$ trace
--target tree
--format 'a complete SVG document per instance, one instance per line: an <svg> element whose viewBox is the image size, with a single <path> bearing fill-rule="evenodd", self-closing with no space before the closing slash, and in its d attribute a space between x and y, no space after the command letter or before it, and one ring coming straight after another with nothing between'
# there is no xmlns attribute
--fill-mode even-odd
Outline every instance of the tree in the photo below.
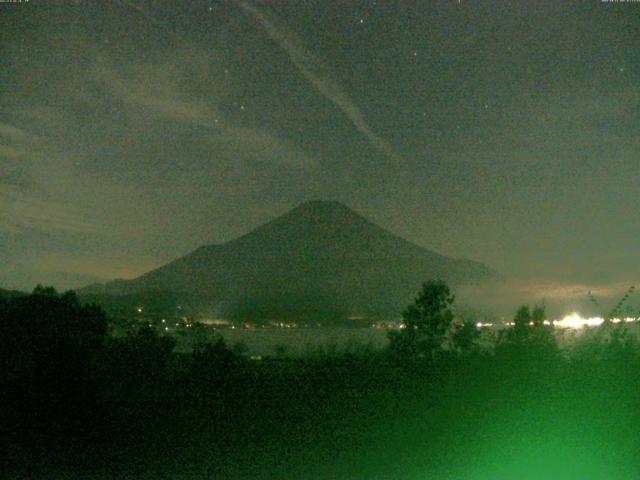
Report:
<svg viewBox="0 0 640 480"><path fill-rule="evenodd" d="M465 321L454 330L451 337L452 345L457 352L464 355L473 352L476 347L476 341L480 336L480 332L475 323L470 320Z"/></svg>
<svg viewBox="0 0 640 480"><path fill-rule="evenodd" d="M0 347L3 363L2 375L25 381L39 380L51 383L61 383L63 379L71 381L80 377L81 370L89 368L90 358L103 346L107 331L107 316L97 305L82 305L74 292L70 291L60 295L51 287L44 287L37 285L32 294L9 299L0 310Z"/></svg>
<svg viewBox="0 0 640 480"><path fill-rule="evenodd" d="M402 314L404 327L400 332L395 332L390 335L390 348L399 353L422 357L433 358L442 349L453 320L453 314L450 308L455 298L451 293L447 284L439 280L425 282L419 294L411 305L406 308Z"/></svg>
<svg viewBox="0 0 640 480"><path fill-rule="evenodd" d="M143 324L123 337L111 338L103 352L103 356L96 365L101 384L104 390L103 395L107 402L115 401L125 398L135 401L157 400L163 398L167 393L172 355L176 342L174 338L162 335L147 324Z"/></svg>
<svg viewBox="0 0 640 480"><path fill-rule="evenodd" d="M13 439L43 438L55 439L56 444L80 438L86 433L88 423L94 421L100 410L98 406L100 400L99 385L95 376L95 367L105 346L108 320L104 312L98 306L81 304L73 291L59 295L52 287L37 286L30 295L16 296L5 301L0 310L0 387L3 391L4 408L14 419L16 427ZM25 448L31 446L28 440ZM4 423L0 414L0 424Z"/></svg>
<svg viewBox="0 0 640 480"><path fill-rule="evenodd" d="M553 329L553 326L545 324L546 314L544 306L535 306L531 311L528 305L523 305L517 310L511 327L501 331L498 339L497 352L512 355L520 355L525 354L533 358L556 353L558 351Z"/></svg>
<svg viewBox="0 0 640 480"><path fill-rule="evenodd" d="M508 333L509 341L514 344L519 345L523 345L528 341L529 333L529 325L532 319L532 318L529 306L523 305L516 312L513 322L513 328Z"/></svg>

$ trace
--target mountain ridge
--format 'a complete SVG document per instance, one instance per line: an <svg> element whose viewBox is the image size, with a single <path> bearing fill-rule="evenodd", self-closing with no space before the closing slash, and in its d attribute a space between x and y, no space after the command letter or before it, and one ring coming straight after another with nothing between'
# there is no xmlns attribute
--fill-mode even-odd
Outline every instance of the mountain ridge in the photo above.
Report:
<svg viewBox="0 0 640 480"><path fill-rule="evenodd" d="M131 280L117 280L100 287L93 286L80 290L80 294L119 295L133 295L153 292L164 292L198 298L199 308L216 315L243 318L297 316L306 317L318 315L341 316L357 313L372 315L384 312L398 312L412 297L422 282L431 278L440 278L454 285L481 282L497 278L497 273L481 263L462 259L452 259L412 243L375 224L343 204L331 201L313 200L304 203L243 235L222 244L203 245L186 255Z"/></svg>

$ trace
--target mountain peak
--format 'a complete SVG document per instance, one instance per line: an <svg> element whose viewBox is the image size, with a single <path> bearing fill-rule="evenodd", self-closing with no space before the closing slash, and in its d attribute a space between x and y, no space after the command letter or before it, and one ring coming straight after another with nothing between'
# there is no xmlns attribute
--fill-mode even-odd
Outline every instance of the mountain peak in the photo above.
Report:
<svg viewBox="0 0 640 480"><path fill-rule="evenodd" d="M216 314L237 318L346 318L352 311L367 312L373 315L396 315L411 299L424 280L440 278L455 284L482 282L495 276L490 269L479 263L451 259L411 243L378 226L338 201L310 200L300 204L290 211L229 242L212 247L201 248L164 266L125 283L108 285L107 292L143 295L152 292L166 292L197 304L199 308L214 309Z"/></svg>
<svg viewBox="0 0 640 480"><path fill-rule="evenodd" d="M314 199L302 203L283 215L281 218L309 221L351 221L358 220L367 222L367 220L349 207L337 201L319 200Z"/></svg>
<svg viewBox="0 0 640 480"><path fill-rule="evenodd" d="M349 213L356 213L345 205L337 201L315 199L303 202L289 212L292 213L342 213L342 214Z"/></svg>
<svg viewBox="0 0 640 480"><path fill-rule="evenodd" d="M349 209L345 205L337 201L332 200L316 199L311 199L300 203L296 208L306 207L309 208L338 208Z"/></svg>

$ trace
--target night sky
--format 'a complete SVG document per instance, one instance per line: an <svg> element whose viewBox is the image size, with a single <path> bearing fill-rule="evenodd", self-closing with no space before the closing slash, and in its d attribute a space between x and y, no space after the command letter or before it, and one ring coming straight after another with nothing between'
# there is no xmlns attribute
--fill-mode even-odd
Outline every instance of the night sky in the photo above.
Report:
<svg viewBox="0 0 640 480"><path fill-rule="evenodd" d="M541 1L271 1L24 1L0 4L0 287L30 289L38 282L65 288L118 277L131 278L205 244L230 240L309 199L339 200L382 226L415 243L447 255L483 261L517 283L560 286L585 293L588 288L626 285L640 276L640 182L640 3Z"/></svg>

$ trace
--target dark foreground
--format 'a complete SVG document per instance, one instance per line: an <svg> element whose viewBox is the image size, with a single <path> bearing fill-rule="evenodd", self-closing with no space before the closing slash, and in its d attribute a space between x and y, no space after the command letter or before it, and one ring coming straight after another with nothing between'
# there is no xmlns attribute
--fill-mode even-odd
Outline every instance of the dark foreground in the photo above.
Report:
<svg viewBox="0 0 640 480"><path fill-rule="evenodd" d="M441 354L428 360L399 351L351 353L331 356L319 354L305 359L275 358L254 362L232 352L221 342L203 345L192 355L174 354L171 341L143 328L122 339L109 338L100 312L79 306L74 299L50 296L35 303L4 305L2 339L2 478L297 479L470 479L636 479L640 473L640 348L627 334L593 335L569 352L533 344L514 344L485 353L472 349L463 354ZM7 318L38 318L28 328ZM78 330L79 317L92 320Z"/></svg>

